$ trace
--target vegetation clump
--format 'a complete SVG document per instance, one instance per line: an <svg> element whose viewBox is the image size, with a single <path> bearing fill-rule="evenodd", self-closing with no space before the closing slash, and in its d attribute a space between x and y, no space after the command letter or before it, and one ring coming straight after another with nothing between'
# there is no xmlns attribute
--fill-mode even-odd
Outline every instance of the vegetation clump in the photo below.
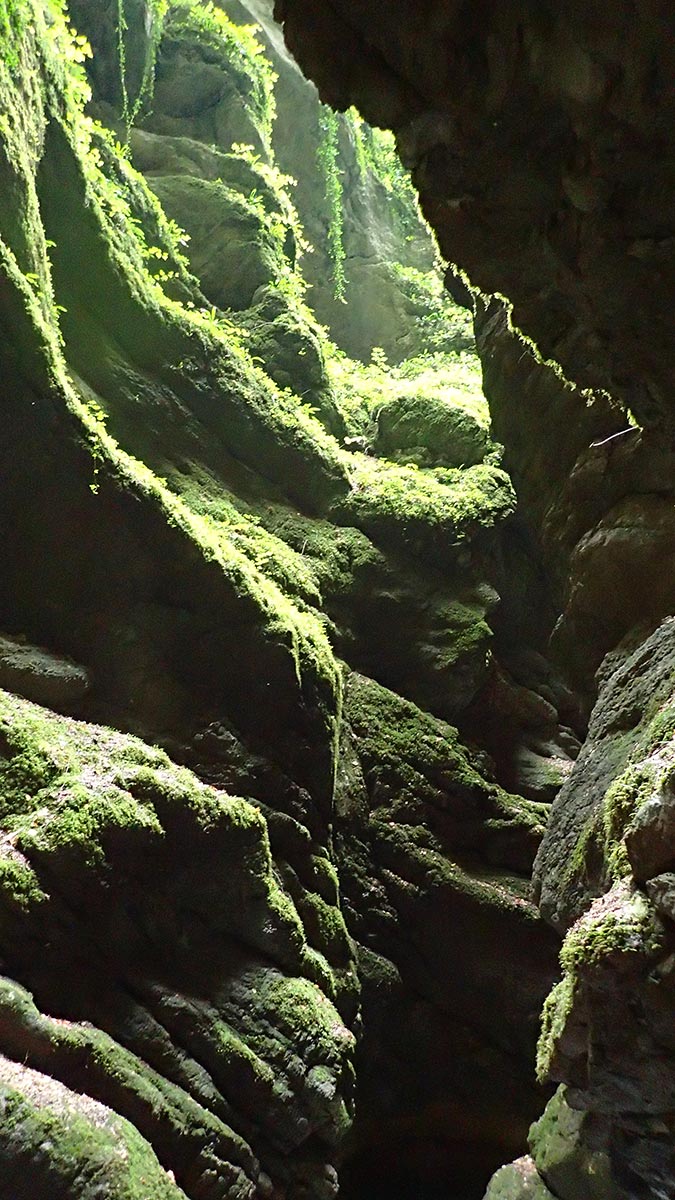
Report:
<svg viewBox="0 0 675 1200"><path fill-rule="evenodd" d="M394 541L423 556L433 553L451 558L455 549L479 530L489 528L512 513L515 507L515 498L508 476L500 469L482 464L464 470L420 471L412 465L398 466L355 453L350 471L351 488L348 494L334 505L334 511L340 522L354 524L376 540Z"/></svg>
<svg viewBox="0 0 675 1200"><path fill-rule="evenodd" d="M164 37L169 40L192 42L197 53L199 47L226 60L229 70L236 72L239 92L243 97L262 133L265 146L269 148L275 113L274 87L276 76L256 34L256 26L237 24L224 11L209 0L179 0L170 5L164 28Z"/></svg>
<svg viewBox="0 0 675 1200"><path fill-rule="evenodd" d="M327 106L323 106L320 115L321 139L319 143L318 160L324 179L325 196L328 213L327 243L328 253L332 264L334 296L337 300L346 302L346 288L343 203L343 189L339 166L339 115Z"/></svg>

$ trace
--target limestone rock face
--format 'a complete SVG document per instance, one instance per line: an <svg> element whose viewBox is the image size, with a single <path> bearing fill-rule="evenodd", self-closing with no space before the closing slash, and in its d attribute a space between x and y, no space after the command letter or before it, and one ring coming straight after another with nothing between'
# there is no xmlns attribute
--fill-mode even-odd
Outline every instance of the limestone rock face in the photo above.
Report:
<svg viewBox="0 0 675 1200"><path fill-rule="evenodd" d="M532 7L517 0L507 5L467 7L454 0L431 0L421 9L410 0L400 0L378 11L377 21L365 0L337 0L319 13L311 0L278 0L275 9L290 47L325 99L341 109L354 102L371 122L395 129L404 160L412 167L424 210L449 261L458 263L485 294L500 293L513 301L515 323L535 340L545 358L554 358L577 383L621 396L643 425L666 417L671 408L670 349L675 259L666 219L673 201L672 97L666 84L673 71L672 15L657 0L640 6L639 15L625 2Z"/></svg>
<svg viewBox="0 0 675 1200"><path fill-rule="evenodd" d="M480 431L470 426L475 461L448 435L439 466L388 459L341 443L347 421L326 368L324 336L303 301L293 261L296 217L271 160L265 68L250 40L214 10L172 7L159 45L144 22L134 22L127 46L157 57L154 108L136 133L113 90L95 95L95 113L112 118L112 135L87 119L81 49L58 10L36 2L1 16L0 97L16 124L0 121L0 372L4 387L0 445L0 623L56 657L79 663L93 681L74 719L25 700L12 685L0 695L0 1043L15 1121L2 1125L1 1153L58 1200L80 1200L103 1157L96 1185L106 1197L182 1194L195 1200L335 1200L342 1164L403 1130L419 1162L429 1138L439 1144L449 1186L461 1171L477 1191L493 1167L517 1153L542 1100L532 1074L538 1011L555 975L555 940L526 896L548 809L498 785L490 755L465 745L456 726L491 677L501 549L514 515L514 490ZM157 197L192 224L188 246ZM104 4L98 50L108 55L111 10ZM15 1167L0 1181L1 1200L15 1200ZM254 151L223 145L235 125ZM155 193L116 140L126 136ZM468 1100L461 1137L453 1089ZM112 1135L127 1149L119 1171ZM468 1087L478 1061L481 1086Z"/></svg>
<svg viewBox="0 0 675 1200"><path fill-rule="evenodd" d="M350 355L369 361L373 345L382 348L392 363L425 349L425 331L415 323L419 310L409 284L393 264L424 274L434 267L436 251L432 240L413 204L403 207L375 170L370 170L358 128L351 119L338 115L336 122L336 148L341 196L342 239L345 258L345 300L335 295L334 272L329 252L331 212L326 193L326 181L320 155L326 139L320 100L315 87L303 74L284 43L282 33L272 14L273 4L267 0L222 0L222 7L239 21L258 21L269 57L279 77L275 91L277 114L272 137L278 162L282 170L298 181L293 194L312 250L303 263L310 290L310 305L321 323L327 325L338 344ZM469 326L455 337L457 346L470 345L471 336Z"/></svg>
<svg viewBox="0 0 675 1200"><path fill-rule="evenodd" d="M554 803L551 827L535 867L535 883L543 912L558 928L565 929L585 910L591 898L604 892L612 877L612 867L625 874L627 865L639 881L661 873L672 863L673 841L664 835L672 823L669 773L672 754L672 718L675 622L670 618L632 653L628 653L602 688L582 750L570 777Z"/></svg>
<svg viewBox="0 0 675 1200"><path fill-rule="evenodd" d="M539 1057L540 1075L566 1085L531 1134L531 1154L496 1174L487 1196L555 1196L557 1200L659 1200L673 1193L672 914L673 822L672 619L673 603L673 426L671 357L675 255L665 213L673 207L673 96L666 83L673 71L673 17L662 5L593 4L469 6L443 0L415 6L402 0L377 10L359 0L337 0L319 11L309 0L276 0L288 44L326 98L340 108L355 102L367 117L393 128L443 252L484 293L508 297L510 315L493 306L479 316L479 342L495 426L521 504L520 519L541 548L553 614L552 652L590 715L587 738L556 799L535 866L536 893L545 916L563 935L563 978L545 1005ZM519 755L492 730L489 736L516 778ZM534 340L536 351L513 334L514 327ZM570 729L585 734L582 710Z"/></svg>
<svg viewBox="0 0 675 1200"><path fill-rule="evenodd" d="M670 618L636 649L611 656L582 751L552 810L551 821L535 865L535 883L543 913L566 934L561 954L564 976L546 1001L539 1050L539 1072L567 1084L566 1091L530 1133L533 1155L542 1177L561 1198L658 1196L669 1192L674 1172L671 1113L675 1099L675 1050L671 1036L673 945L672 873L675 851L672 814L673 712L673 622Z"/></svg>

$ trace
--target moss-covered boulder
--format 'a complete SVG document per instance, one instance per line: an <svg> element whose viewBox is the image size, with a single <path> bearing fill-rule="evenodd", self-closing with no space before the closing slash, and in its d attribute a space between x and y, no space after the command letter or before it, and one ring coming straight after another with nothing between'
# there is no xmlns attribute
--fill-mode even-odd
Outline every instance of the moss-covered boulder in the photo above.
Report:
<svg viewBox="0 0 675 1200"><path fill-rule="evenodd" d="M456 404L413 394L401 395L381 407L377 415L377 438L375 444L378 453L388 457L403 458L416 462L421 466L471 467L483 461L491 446L487 431L472 414Z"/></svg>
<svg viewBox="0 0 675 1200"><path fill-rule="evenodd" d="M222 183L195 179L188 176L164 176L153 180L152 187L167 213L184 229L189 237L188 256L191 269L198 278L204 295L218 308L239 310L250 306L255 292L279 275L283 260L277 240L266 226L265 215L256 204Z"/></svg>
<svg viewBox="0 0 675 1200"><path fill-rule="evenodd" d="M0 943L5 966L28 983L60 1021L41 1016L22 989L8 982L0 988L0 1046L3 1052L109 1104L133 1121L191 1195L196 1173L256 1177L263 1170L278 1177L322 1171L350 1124L353 1037L333 1005L354 1016L354 980L350 948L333 889L322 896L301 883L288 862L272 863L266 820L256 805L215 790L136 739L55 716L15 697L2 694L0 793L2 803L3 857L0 867ZM291 877L303 917L280 878ZM323 1156L301 1148L317 1142L327 1147ZM305 859L309 865L310 838L305 834Z"/></svg>
<svg viewBox="0 0 675 1200"><path fill-rule="evenodd" d="M178 1200L186 1195L161 1166L152 1150L131 1124L87 1095L74 1092L56 1080L21 1063L1 1058L0 1063L0 1101L3 1113L2 1131L0 1135L0 1195L11 1200L63 1200L76 1196L86 1200L143 1200L150 1195L160 1200Z"/></svg>
<svg viewBox="0 0 675 1200"><path fill-rule="evenodd" d="M501 1168L494 1175L483 1200L557 1200L547 1187L538 1173L534 1163L530 1156L523 1156L516 1161Z"/></svg>

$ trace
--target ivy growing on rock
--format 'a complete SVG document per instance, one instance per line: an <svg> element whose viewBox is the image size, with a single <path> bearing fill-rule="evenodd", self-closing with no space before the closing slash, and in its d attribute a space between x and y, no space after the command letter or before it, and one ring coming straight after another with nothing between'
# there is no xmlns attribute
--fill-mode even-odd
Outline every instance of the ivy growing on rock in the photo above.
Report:
<svg viewBox="0 0 675 1200"><path fill-rule="evenodd" d="M322 106L320 117L321 138L318 149L318 162L323 175L325 187L325 195L328 211L328 227L327 238L328 250L333 270L333 282L335 299L346 301L346 289L343 200L343 189L339 166L339 121L338 114L327 106Z"/></svg>
<svg viewBox="0 0 675 1200"><path fill-rule="evenodd" d="M127 146L129 141L130 132L144 106L150 104L153 94L157 53L162 33L164 19L168 8L168 0L150 0L149 7L151 27L140 85L135 97L130 96L126 52L126 36L128 29L128 23L125 6L125 0L117 0L117 41L121 102L121 113L125 128Z"/></svg>

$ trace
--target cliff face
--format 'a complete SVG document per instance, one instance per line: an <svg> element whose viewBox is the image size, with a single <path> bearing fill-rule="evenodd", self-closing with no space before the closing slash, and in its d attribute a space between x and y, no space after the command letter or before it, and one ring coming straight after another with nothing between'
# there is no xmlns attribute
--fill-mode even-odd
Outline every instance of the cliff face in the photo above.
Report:
<svg viewBox="0 0 675 1200"><path fill-rule="evenodd" d="M373 5L278 0L288 46L328 101L393 129L444 251L478 287L476 327L487 413L466 316L441 294L435 251L386 135L324 107L291 58L266 1L181 2L0 0L0 463L0 1092L0 1195L3 1199L332 1200L334 1196L450 1194L478 1200L495 1168L489 1200L661 1200L673 1191L673 602L673 454L669 410L670 273L671 20L662 8L477 4Z"/></svg>
<svg viewBox="0 0 675 1200"><path fill-rule="evenodd" d="M550 648L591 718L583 750L557 797L535 867L535 892L545 917L563 936L563 979L546 1003L539 1056L539 1075L564 1085L530 1133L531 1154L500 1170L489 1187L490 1200L664 1197L674 1191L670 959L673 941L670 762L673 754L671 641L673 528L672 345L673 246L666 213L672 209L673 21L664 5L460 5L447 0L412 6L401 1L377 12L356 0L336 0L319 10L307 0L277 0L288 44L330 103L357 104L366 117L393 128L443 251L484 293L508 297L510 312L494 301L478 314L478 339L495 434L503 443L524 519L539 543L557 617Z"/></svg>
<svg viewBox="0 0 675 1200"><path fill-rule="evenodd" d="M446 1184L478 1195L491 1169L517 1152L543 1101L532 1071L539 1011L556 973L555 938L527 896L550 802L576 755L574 699L541 653L552 611L537 549L518 515L468 355L361 368L336 350L303 297L302 223L274 154L272 70L256 37L211 5L134 2L118 6L19 0L0 6L0 257L1 462L0 692L0 1069L5 1118L0 1136L0 1196L36 1200L166 1196L331 1200L344 1162L345 1189L378 1188L377 1162L400 1175L433 1153ZM343 236L394 244L393 217L367 218L384 183L367 161ZM533 617L513 581L514 564L539 597ZM354 117L336 130L343 155L359 126ZM377 312L360 345L371 349L384 329ZM448 308L415 301L439 327Z"/></svg>
<svg viewBox="0 0 675 1200"><path fill-rule="evenodd" d="M327 99L339 108L355 102L367 118L394 129L446 258L462 265L483 293L500 292L513 303L515 324L529 333L545 357L553 357L576 382L621 396L643 424L662 418L669 412L673 261L667 213L672 209L672 46L670 14L663 4L596 3L468 5L450 0L429 0L422 7L401 1L373 14L370 4L356 0L334 0L319 12L311 0L278 0L276 9L291 49Z"/></svg>

